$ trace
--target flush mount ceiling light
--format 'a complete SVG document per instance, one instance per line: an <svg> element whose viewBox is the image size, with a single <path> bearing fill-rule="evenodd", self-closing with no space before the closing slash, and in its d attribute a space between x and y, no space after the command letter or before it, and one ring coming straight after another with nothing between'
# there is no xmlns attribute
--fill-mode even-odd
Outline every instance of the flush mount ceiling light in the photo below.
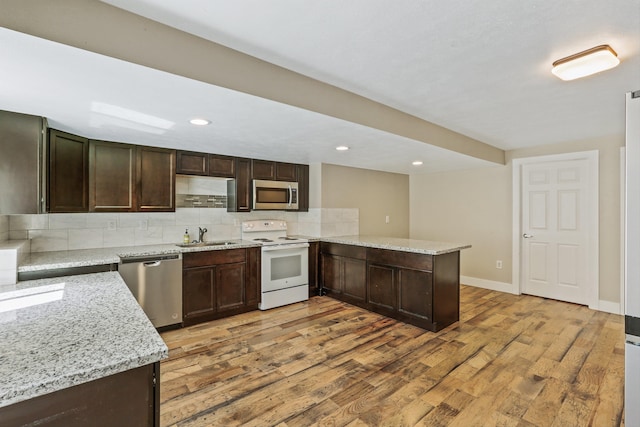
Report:
<svg viewBox="0 0 640 427"><path fill-rule="evenodd" d="M413 160L412 165L417 166L419 166L423 164L423 162L418 160L419 161L414 161Z"/></svg>
<svg viewBox="0 0 640 427"><path fill-rule="evenodd" d="M191 121L189 122L194 125L203 126L207 125L211 122L210 121L203 119L197 118L189 120Z"/></svg>
<svg viewBox="0 0 640 427"><path fill-rule="evenodd" d="M336 149L338 151L344 151L349 150L349 147L347 146L337 146Z"/></svg>
<svg viewBox="0 0 640 427"><path fill-rule="evenodd" d="M615 51L608 45L601 45L575 54L558 60L553 63L552 73L561 79L567 81L587 76L613 68L619 64L619 60Z"/></svg>

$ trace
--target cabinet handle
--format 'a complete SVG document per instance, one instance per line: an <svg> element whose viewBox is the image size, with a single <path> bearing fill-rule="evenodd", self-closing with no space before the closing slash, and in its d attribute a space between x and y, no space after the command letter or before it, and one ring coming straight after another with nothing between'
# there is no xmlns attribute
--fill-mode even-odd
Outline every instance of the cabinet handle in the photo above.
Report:
<svg viewBox="0 0 640 427"><path fill-rule="evenodd" d="M521 236L526 239L532 238L535 236L525 233Z"/></svg>

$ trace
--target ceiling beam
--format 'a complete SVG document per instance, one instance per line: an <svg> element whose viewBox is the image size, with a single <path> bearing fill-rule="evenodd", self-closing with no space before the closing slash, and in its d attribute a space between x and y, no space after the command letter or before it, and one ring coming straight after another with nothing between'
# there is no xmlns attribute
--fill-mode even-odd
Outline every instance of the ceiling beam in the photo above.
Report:
<svg viewBox="0 0 640 427"><path fill-rule="evenodd" d="M23 33L218 86L246 93L391 133L498 164L505 164L505 151L385 105L229 48L96 0L3 0L0 26Z"/></svg>

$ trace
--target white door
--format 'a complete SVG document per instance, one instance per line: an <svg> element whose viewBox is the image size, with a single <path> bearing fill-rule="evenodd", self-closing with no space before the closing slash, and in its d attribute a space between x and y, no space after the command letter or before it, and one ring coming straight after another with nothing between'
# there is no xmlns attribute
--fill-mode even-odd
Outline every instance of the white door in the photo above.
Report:
<svg viewBox="0 0 640 427"><path fill-rule="evenodd" d="M576 160L554 161L522 165L521 226L522 282L522 293L588 305L590 301L589 254L588 250L590 221L589 208L589 162L585 158Z"/></svg>

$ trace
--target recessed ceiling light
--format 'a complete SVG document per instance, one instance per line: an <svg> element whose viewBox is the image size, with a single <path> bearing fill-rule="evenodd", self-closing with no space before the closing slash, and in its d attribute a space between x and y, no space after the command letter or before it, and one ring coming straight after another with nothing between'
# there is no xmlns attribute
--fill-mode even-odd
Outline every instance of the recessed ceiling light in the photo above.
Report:
<svg viewBox="0 0 640 427"><path fill-rule="evenodd" d="M587 76L613 68L619 64L620 62L615 51L609 45L601 45L575 54L558 60L553 63L552 73L561 79L567 81Z"/></svg>
<svg viewBox="0 0 640 427"><path fill-rule="evenodd" d="M349 150L349 147L347 146L338 146L337 145L336 150L340 151L344 151Z"/></svg>
<svg viewBox="0 0 640 427"><path fill-rule="evenodd" d="M201 126L207 125L211 122L209 121L204 119L196 118L195 119L191 119L190 122L191 124Z"/></svg>
<svg viewBox="0 0 640 427"><path fill-rule="evenodd" d="M421 161L414 161L413 160L412 165L417 166L419 166L423 164L423 162Z"/></svg>

